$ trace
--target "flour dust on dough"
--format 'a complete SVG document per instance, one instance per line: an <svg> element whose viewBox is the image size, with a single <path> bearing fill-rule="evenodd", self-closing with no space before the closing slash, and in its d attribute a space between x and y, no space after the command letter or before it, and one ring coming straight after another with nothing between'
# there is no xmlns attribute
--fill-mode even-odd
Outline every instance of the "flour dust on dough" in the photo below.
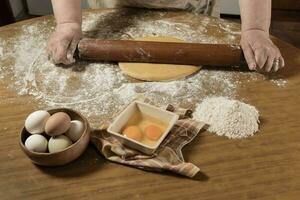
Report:
<svg viewBox="0 0 300 200"><path fill-rule="evenodd" d="M200 66L184 65L164 64L142 63L119 63L119 66L124 74L125 74L136 79L147 81L163 81L180 79L190 75L200 70ZM146 38L139 39L137 40L146 41L171 42L185 42L176 38L168 37L144 37Z"/></svg>

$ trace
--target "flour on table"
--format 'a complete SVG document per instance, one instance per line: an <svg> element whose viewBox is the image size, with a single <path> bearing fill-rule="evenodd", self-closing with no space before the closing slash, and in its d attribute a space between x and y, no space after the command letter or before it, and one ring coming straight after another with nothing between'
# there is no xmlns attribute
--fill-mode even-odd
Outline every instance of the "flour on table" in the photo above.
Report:
<svg viewBox="0 0 300 200"><path fill-rule="evenodd" d="M209 126L208 131L213 132L220 136L225 136L232 139L245 138L254 135L259 129L259 113L255 107L236 100L231 100L227 98L223 97L212 97L210 98L205 98L197 107L193 115L193 119L207 123Z"/></svg>
<svg viewBox="0 0 300 200"><path fill-rule="evenodd" d="M280 78L276 78L278 79L270 79L271 82L275 85L279 87L285 87L287 84L288 83L287 80Z"/></svg>
<svg viewBox="0 0 300 200"><path fill-rule="evenodd" d="M57 107L64 107L71 108L80 112L87 117L93 129L100 126L104 122L122 109L136 97L141 94L147 97L159 106L170 103L193 109L192 102L198 102L206 97L215 96L224 96L236 99L236 91L240 84L241 79L250 81L265 80L264 76L258 73L235 71L226 71L211 69L205 69L185 79L166 82L141 82L124 76L116 64L91 62L79 62L71 66L63 67L54 65L48 61L45 50L48 39L54 27L48 28L48 24L53 24L49 19L42 22L30 22L20 28L18 35L5 41L11 48L4 49L5 54L0 60L0 80L9 80L11 84L7 87L21 95L31 95L34 101L39 102L35 109L49 109ZM224 21L222 25L217 25L224 34L216 40L216 35L221 33L207 34L217 23L212 23L208 17L203 17L199 26L189 23L202 16L190 14L184 17L162 19L166 12L142 11L136 15L124 13L108 12L104 14L95 12L83 16L83 29L87 37L96 37L102 39L129 39L152 35L157 36L172 36L184 40L193 42L238 44L239 33L238 27L233 23Z"/></svg>

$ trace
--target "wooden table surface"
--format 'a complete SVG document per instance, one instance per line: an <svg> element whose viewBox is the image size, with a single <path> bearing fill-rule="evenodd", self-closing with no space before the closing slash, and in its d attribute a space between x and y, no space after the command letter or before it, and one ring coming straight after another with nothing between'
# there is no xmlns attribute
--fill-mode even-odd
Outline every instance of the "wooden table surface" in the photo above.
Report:
<svg viewBox="0 0 300 200"><path fill-rule="evenodd" d="M50 168L36 166L26 157L20 149L18 143L19 132L24 122L25 117L34 109L37 102L30 96L20 96L14 91L7 87L12 83L9 79L0 85L0 199L132 199L149 199L153 200L164 199L238 199L262 199L295 200L300 198L300 50L275 38L275 42L281 50L286 62L286 68L279 73L288 83L283 87L279 87L267 81L261 80L253 82L246 82L238 89L238 93L241 98L246 98L248 103L256 106L261 113L261 121L260 132L253 137L240 140L231 140L213 135L206 132L202 133L189 145L183 150L187 160L199 166L208 179L191 180L168 173L163 174L147 172L109 162L104 159L91 145L79 159L72 163L61 167ZM0 34L5 32L9 38L14 36L12 30L28 22L27 21L0 28ZM30 21L42 22L44 18L38 18ZM24 105L28 100L32 103Z"/></svg>

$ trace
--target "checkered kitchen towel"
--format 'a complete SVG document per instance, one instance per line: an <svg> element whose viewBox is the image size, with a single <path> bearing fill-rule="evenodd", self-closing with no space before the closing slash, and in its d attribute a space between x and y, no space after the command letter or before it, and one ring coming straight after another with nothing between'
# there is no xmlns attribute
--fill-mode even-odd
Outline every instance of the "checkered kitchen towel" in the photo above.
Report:
<svg viewBox="0 0 300 200"><path fill-rule="evenodd" d="M178 109L169 104L166 109L172 112L177 113L180 117L176 124L153 155L146 155L140 152L122 145L119 141L104 130L94 131L91 137L92 142L106 159L114 162L132 166L138 168L145 170L161 172L167 170L191 178L195 176L200 170L197 166L191 163L185 162L181 151L184 146L192 141L206 124L198 122L191 119L192 111L180 108Z"/></svg>

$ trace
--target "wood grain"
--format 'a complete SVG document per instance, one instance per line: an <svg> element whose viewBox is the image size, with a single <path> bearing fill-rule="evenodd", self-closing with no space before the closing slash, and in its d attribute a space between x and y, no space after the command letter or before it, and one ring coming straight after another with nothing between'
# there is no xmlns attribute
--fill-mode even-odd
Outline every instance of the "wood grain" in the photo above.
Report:
<svg viewBox="0 0 300 200"><path fill-rule="evenodd" d="M5 78L5 82L0 84L0 199L131 199L199 199L204 200L229 199L233 200L254 199L263 199L294 200L299 199L300 193L300 94L300 50L280 40L275 40L286 60L286 68L278 74L289 82L283 87L279 87L268 81L260 80L253 82L243 81L243 87L239 87L239 99L256 106L261 113L262 119L260 132L253 137L241 140L231 140L205 132L201 134L189 145L184 150L185 160L192 162L200 167L208 179L192 180L166 173L162 174L146 172L106 161L91 145L87 150L78 160L65 166L52 168L35 166L23 153L18 144L18 134L22 127L27 114L33 111L35 107L39 102L30 96L18 96L15 91L8 89L8 85L13 84L9 77ZM25 23L43 21L44 18L38 18L30 21L14 24L0 29L0 38L5 33L6 37L15 37L13 30ZM173 15L180 15L183 13L176 13Z"/></svg>

